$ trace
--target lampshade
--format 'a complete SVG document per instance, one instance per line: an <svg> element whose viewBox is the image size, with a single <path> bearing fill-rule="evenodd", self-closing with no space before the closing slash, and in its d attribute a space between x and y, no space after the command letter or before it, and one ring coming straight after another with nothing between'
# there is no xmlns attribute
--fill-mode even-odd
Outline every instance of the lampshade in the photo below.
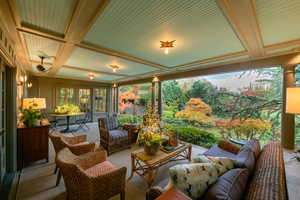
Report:
<svg viewBox="0 0 300 200"><path fill-rule="evenodd" d="M45 109L46 107L46 102L45 98L24 98L22 104L23 102L22 107L24 109L32 109L36 110Z"/></svg>
<svg viewBox="0 0 300 200"><path fill-rule="evenodd" d="M295 114L300 114L300 87L290 87L292 88L287 88L286 95L286 113Z"/></svg>

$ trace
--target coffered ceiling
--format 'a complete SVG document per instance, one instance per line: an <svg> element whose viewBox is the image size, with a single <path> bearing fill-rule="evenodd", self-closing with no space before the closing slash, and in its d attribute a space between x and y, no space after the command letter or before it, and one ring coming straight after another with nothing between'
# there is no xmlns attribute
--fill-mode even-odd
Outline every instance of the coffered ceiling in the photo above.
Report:
<svg viewBox="0 0 300 200"><path fill-rule="evenodd" d="M91 0L7 0L18 32L25 50L28 60L33 63L28 69L32 74L48 76L87 80L87 74L91 72L95 74L95 81L111 83L129 81L168 74L182 73L197 69L216 68L224 64L231 64L261 59L268 57L290 54L297 52L300 47L300 0L294 0L200 0ZM42 74L35 69L41 53L56 57L44 60L50 67L49 72ZM175 47L170 49L169 55L165 55L160 47L160 40L175 40ZM118 65L119 69L115 74L109 65Z"/></svg>

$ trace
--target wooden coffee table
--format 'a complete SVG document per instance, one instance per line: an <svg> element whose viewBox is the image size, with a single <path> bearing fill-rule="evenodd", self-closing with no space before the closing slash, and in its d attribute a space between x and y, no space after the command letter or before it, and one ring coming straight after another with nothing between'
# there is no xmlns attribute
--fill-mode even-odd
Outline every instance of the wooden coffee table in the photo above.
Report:
<svg viewBox="0 0 300 200"><path fill-rule="evenodd" d="M146 182L148 187L151 187L154 181L158 171L159 167L160 167L172 161L184 160L188 159L187 160L191 161L191 159L192 145L187 143L181 142L180 143L181 147L173 151L168 153L164 151L160 150L158 151L156 155L152 156L146 154L143 149L140 149L131 153L131 162L132 168L130 177L126 180L128 181L133 177L134 173L135 173L141 177Z"/></svg>

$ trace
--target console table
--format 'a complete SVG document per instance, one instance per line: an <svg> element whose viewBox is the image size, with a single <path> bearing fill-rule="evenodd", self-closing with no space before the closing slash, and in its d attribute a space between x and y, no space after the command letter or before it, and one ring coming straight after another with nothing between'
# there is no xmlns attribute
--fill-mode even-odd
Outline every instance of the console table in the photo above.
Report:
<svg viewBox="0 0 300 200"><path fill-rule="evenodd" d="M22 168L32 162L44 159L48 162L49 157L48 154L48 137L49 129L50 125L46 125L44 126L40 126L28 128L26 127L18 128L17 131L17 161L19 171Z"/></svg>

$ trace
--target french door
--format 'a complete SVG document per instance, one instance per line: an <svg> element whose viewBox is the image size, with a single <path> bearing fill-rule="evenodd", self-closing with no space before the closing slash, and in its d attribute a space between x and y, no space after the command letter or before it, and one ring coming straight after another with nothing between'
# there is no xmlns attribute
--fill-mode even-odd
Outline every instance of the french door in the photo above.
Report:
<svg viewBox="0 0 300 200"><path fill-rule="evenodd" d="M6 85L5 67L3 63L0 58L0 103L0 175L1 183L4 177L6 170L6 120L5 122L6 116L5 118L6 104L5 100L6 98Z"/></svg>

